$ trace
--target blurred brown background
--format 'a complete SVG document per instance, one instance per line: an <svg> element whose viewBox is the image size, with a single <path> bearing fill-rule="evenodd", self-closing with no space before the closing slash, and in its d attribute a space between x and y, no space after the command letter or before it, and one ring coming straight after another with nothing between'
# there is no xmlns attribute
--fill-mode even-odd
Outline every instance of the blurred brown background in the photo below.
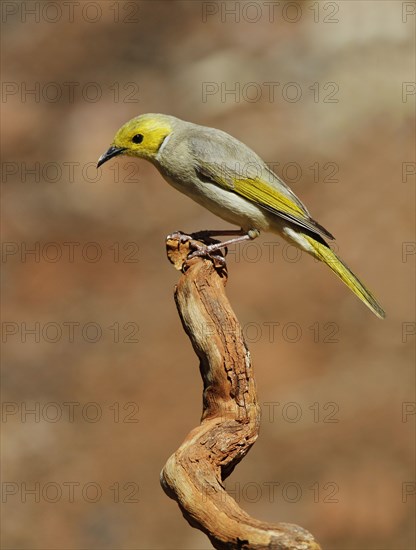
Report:
<svg viewBox="0 0 416 550"><path fill-rule="evenodd" d="M190 429L198 423L201 409L201 387L197 360L178 320L172 293L178 275L165 259L164 238L169 232L228 226L168 186L150 164L123 158L109 163L97 172L94 165L120 125L141 112L162 112L228 131L257 151L307 204L314 217L336 235L339 253L372 289L387 311L387 320L379 321L323 266L289 248L277 237L266 235L256 242L230 251L228 295L244 328L253 359L263 416L260 439L225 484L244 509L261 520L294 522L310 530L327 550L406 550L414 547L415 450L414 367L414 205L414 2L126 2L6 2L2 2L3 358L2 547L6 549L209 549L208 539L185 523L176 504L165 496L159 485L159 471Z"/></svg>

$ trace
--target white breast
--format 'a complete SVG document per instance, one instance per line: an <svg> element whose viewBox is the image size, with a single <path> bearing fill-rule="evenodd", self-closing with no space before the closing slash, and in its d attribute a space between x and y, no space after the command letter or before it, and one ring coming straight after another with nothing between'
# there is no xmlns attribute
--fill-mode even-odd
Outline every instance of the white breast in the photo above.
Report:
<svg viewBox="0 0 416 550"><path fill-rule="evenodd" d="M213 184L199 181L195 177L195 181L183 183L176 181L165 175L163 175L166 181L176 189L182 193L186 194L195 201L203 206L216 215L228 222L242 228L247 231L251 229L257 229L260 231L267 231L270 227L269 217L266 212L246 199L232 192Z"/></svg>

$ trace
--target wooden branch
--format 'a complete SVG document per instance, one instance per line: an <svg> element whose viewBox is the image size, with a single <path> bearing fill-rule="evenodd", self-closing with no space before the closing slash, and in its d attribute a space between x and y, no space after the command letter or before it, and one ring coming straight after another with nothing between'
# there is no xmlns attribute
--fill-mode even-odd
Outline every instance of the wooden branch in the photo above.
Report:
<svg viewBox="0 0 416 550"><path fill-rule="evenodd" d="M197 243L193 241L183 242L177 234L167 237L167 256L177 269L183 272L175 291L175 301L184 328L200 361L200 370L203 381L203 411L201 424L190 432L181 446L168 460L161 473L161 484L168 496L176 500L186 520L194 527L203 531L216 549L273 549L320 550L320 546L309 532L298 526L286 523L270 524L256 520L241 509L233 498L226 493L222 482L247 453L258 437L260 413L249 353L243 338L242 330L225 294L227 275L224 262L198 257L187 261L187 256Z"/></svg>

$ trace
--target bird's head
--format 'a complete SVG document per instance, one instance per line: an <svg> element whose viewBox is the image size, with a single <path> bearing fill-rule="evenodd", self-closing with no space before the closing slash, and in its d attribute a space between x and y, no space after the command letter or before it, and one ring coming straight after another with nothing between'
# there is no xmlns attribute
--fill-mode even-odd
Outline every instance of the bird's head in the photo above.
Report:
<svg viewBox="0 0 416 550"><path fill-rule="evenodd" d="M154 160L164 141L171 133L173 129L175 118L166 115L156 114L146 114L134 118L127 122L118 130L110 147L98 160L97 168L113 157L120 155L124 155L133 156L146 159L151 161Z"/></svg>

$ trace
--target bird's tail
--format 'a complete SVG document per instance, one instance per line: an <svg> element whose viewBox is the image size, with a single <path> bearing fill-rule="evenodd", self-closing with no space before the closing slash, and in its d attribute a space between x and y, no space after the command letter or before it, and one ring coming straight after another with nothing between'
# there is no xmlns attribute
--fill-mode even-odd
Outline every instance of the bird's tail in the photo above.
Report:
<svg viewBox="0 0 416 550"><path fill-rule="evenodd" d="M333 271L347 286L362 301L371 309L376 316L383 319L386 314L376 299L371 293L360 281L335 253L325 244L318 241L311 236L302 233L302 237L307 241L312 249L307 250L317 258L329 266Z"/></svg>

